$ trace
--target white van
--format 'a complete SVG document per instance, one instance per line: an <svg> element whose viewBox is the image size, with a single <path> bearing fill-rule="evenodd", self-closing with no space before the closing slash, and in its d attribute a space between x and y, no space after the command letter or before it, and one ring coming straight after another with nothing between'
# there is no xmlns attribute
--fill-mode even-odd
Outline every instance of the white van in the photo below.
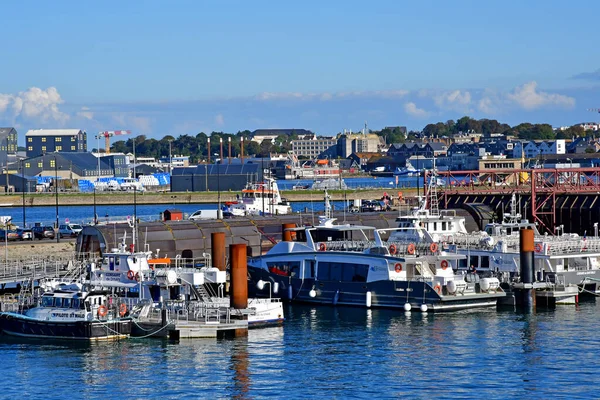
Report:
<svg viewBox="0 0 600 400"><path fill-rule="evenodd" d="M199 220L214 219L218 219L218 210L199 210L190 215L189 220Z"/></svg>

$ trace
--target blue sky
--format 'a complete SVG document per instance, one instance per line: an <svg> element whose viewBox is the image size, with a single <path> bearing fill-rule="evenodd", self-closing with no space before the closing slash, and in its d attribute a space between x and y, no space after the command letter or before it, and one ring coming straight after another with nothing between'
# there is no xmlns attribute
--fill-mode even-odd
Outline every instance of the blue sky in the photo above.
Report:
<svg viewBox="0 0 600 400"><path fill-rule="evenodd" d="M70 1L48 2L2 2L3 34L0 41L4 56L0 68L0 126L16 126L21 135L33 128L80 128L92 133L102 130L131 129L134 133L158 138L162 136L264 128L306 128L327 136L348 129L359 130L366 121L371 129L400 125L421 130L427 123L455 119L467 114L475 118L492 118L512 124L528 121L565 125L600 119L586 109L600 107L600 55L596 50L600 1L580 1L569 4L559 1L453 1L332 1L274 2L258 1L90 2Z"/></svg>

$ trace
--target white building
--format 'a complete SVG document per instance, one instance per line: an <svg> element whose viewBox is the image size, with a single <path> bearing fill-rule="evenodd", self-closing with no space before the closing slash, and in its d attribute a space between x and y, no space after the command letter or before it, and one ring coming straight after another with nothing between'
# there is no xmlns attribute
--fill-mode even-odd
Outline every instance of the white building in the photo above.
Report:
<svg viewBox="0 0 600 400"><path fill-rule="evenodd" d="M558 140L536 141L515 142L513 150L513 158L520 158L524 155L525 158L535 158L541 155L545 155L566 154L566 145L564 139L556 139Z"/></svg>
<svg viewBox="0 0 600 400"><path fill-rule="evenodd" d="M332 146L336 145L337 141L335 137L318 137L315 135L307 135L303 138L291 141L292 151L297 156L303 156L311 158L316 158L322 153L327 150Z"/></svg>

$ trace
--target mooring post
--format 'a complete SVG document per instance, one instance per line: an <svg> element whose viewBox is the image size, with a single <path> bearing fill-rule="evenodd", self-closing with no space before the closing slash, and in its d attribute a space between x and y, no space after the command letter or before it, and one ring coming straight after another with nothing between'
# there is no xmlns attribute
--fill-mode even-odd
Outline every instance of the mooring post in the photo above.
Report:
<svg viewBox="0 0 600 400"><path fill-rule="evenodd" d="M534 276L534 231L530 228L522 228L520 231L520 268L521 280L524 285L524 288L522 294L522 305L524 309L532 311L535 309L535 289L533 288Z"/></svg>
<svg viewBox="0 0 600 400"><path fill-rule="evenodd" d="M212 267L218 268L221 271L226 271L226 255L225 232L211 232L211 249Z"/></svg>
<svg viewBox="0 0 600 400"><path fill-rule="evenodd" d="M230 307L237 309L246 309L248 306L248 290L247 267L246 244L231 244L230 248L231 272L230 277Z"/></svg>

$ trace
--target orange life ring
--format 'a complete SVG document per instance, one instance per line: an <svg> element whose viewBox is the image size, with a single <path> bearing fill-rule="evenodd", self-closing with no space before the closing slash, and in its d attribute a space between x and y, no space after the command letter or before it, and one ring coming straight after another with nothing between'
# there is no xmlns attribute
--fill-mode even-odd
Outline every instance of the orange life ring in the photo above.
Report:
<svg viewBox="0 0 600 400"><path fill-rule="evenodd" d="M536 243L534 248L536 253L540 253L542 250L542 245L540 243Z"/></svg>
<svg viewBox="0 0 600 400"><path fill-rule="evenodd" d="M400 263L396 263L395 266L395 272L398 273L402 272L402 264Z"/></svg>
<svg viewBox="0 0 600 400"><path fill-rule="evenodd" d="M431 243L430 247L430 251L433 253L437 252L438 248L438 247L437 243Z"/></svg>
<svg viewBox="0 0 600 400"><path fill-rule="evenodd" d="M326 249L326 244L324 243L320 243L319 246L319 250L321 251L325 251Z"/></svg>
<svg viewBox="0 0 600 400"><path fill-rule="evenodd" d="M119 308L119 314L122 318L127 312L127 308L126 304L122 303Z"/></svg>
<svg viewBox="0 0 600 400"><path fill-rule="evenodd" d="M127 278L130 280L134 280L135 276L135 275L134 271L130 270L127 273Z"/></svg>
<svg viewBox="0 0 600 400"><path fill-rule="evenodd" d="M436 284L436 286L434 286L434 289L436 293L440 294L442 293L442 289L440 285L441 284Z"/></svg>
<svg viewBox="0 0 600 400"><path fill-rule="evenodd" d="M441 263L441 267L444 271L445 270L448 268L448 261L446 260L442 260Z"/></svg>
<svg viewBox="0 0 600 400"><path fill-rule="evenodd" d="M108 308L104 305L100 305L97 311L98 315L98 316L102 317L106 316L108 312Z"/></svg>
<svg viewBox="0 0 600 400"><path fill-rule="evenodd" d="M411 255L413 255L415 252L415 245L412 243L410 243L407 248L407 252Z"/></svg>
<svg viewBox="0 0 600 400"><path fill-rule="evenodd" d="M397 246L394 244L393 244L389 246L389 250L390 254L395 255L397 252Z"/></svg>

